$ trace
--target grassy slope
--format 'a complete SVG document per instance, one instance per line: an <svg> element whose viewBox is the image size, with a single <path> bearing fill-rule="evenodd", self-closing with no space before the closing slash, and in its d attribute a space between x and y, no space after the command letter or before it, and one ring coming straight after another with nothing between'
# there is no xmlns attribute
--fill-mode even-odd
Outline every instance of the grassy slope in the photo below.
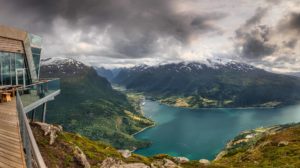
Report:
<svg viewBox="0 0 300 168"><path fill-rule="evenodd" d="M300 167L300 124L294 124L292 125L286 125L267 128L261 128L245 132L237 136L226 149L227 153L226 155L215 161L213 161L211 165L207 166L202 165L197 161L191 161L179 165L184 168L206 167L210 168L214 168L218 167L223 168L231 167L238 168L244 167L249 168L255 168L259 167L264 168L296 168ZM37 126L33 125L33 130L44 159L46 163L49 167L54 167L57 165L60 167L81 167L76 161L72 153L75 146L81 148L86 155L88 160L93 167L98 167L105 158L112 157L123 161L127 163L144 163L148 165L156 161L162 160L166 158L176 162L172 157L163 154L150 157L146 157L134 154L130 157L126 159L124 158L111 146L99 141L93 141L80 135L66 132L59 133L58 137L54 145L49 145L49 138L43 135L43 133ZM246 139L244 137L251 134L256 136L246 142L241 140ZM287 144L280 145L283 141Z"/></svg>
<svg viewBox="0 0 300 168"><path fill-rule="evenodd" d="M86 68L80 71L80 74L72 75L59 73L52 69L50 71L54 71L55 77L59 77L61 78L61 93L54 102L49 103L47 116L47 120L52 123L61 124L68 131L79 133L94 140L100 140L113 145L118 148L125 148L132 149L135 147L144 147L150 144L149 143L136 140L130 135L152 124L152 122L144 117L138 112L135 109L130 103L125 95L112 89L108 81L104 78L98 76L93 68ZM48 74L49 70L42 68L43 77L54 77ZM132 113L136 117L129 116L128 111ZM135 119L140 117L140 120Z"/></svg>
<svg viewBox="0 0 300 168"><path fill-rule="evenodd" d="M223 157L215 162L216 165L219 165L231 167L240 167L255 168L259 167L266 168L281 168L285 167L292 168L296 168L300 167L300 123L295 125L284 125L282 126L264 129L256 129L240 135L236 137L232 142L237 144L227 146L227 154ZM256 134L254 137L246 142L242 140L246 137L245 136L251 134Z"/></svg>

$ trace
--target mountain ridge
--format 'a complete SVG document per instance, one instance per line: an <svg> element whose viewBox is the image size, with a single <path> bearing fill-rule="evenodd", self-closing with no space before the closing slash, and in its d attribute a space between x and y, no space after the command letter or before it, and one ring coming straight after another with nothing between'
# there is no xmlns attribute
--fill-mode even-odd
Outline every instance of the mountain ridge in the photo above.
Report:
<svg viewBox="0 0 300 168"><path fill-rule="evenodd" d="M272 73L247 64L233 61L229 61L224 63L219 63L211 62L210 65L197 62L179 63L175 63L153 66L147 66L143 65L125 69L120 71L116 77L112 79L112 82L120 85L124 85L127 89L132 89L137 91L144 92L148 95L157 99L166 104L184 107L192 107L196 108L207 107L272 107L299 102L300 97L295 94L300 92L300 79L296 77Z"/></svg>

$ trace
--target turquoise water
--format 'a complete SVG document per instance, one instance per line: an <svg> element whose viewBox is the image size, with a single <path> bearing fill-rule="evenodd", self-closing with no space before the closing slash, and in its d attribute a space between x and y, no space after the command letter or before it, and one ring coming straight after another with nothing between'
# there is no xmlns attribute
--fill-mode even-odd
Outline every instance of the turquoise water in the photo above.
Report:
<svg viewBox="0 0 300 168"><path fill-rule="evenodd" d="M157 125L142 132L136 135L135 138L149 140L153 143L150 147L142 149L136 151L136 153L148 156L163 153L175 156L184 156L196 160L203 158L209 159L213 159L216 155L225 145L229 140L233 138L239 133L244 130L265 126L295 122L300 122L300 105L291 106L275 109L186 109L173 107L162 105L157 102L147 100L143 108L145 116L149 117L155 121Z"/></svg>

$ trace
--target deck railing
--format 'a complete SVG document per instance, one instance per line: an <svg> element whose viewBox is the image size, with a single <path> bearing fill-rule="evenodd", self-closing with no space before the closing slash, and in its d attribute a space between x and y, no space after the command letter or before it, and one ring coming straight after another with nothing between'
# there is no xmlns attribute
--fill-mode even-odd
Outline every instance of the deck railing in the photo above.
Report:
<svg viewBox="0 0 300 168"><path fill-rule="evenodd" d="M43 159L36 142L30 126L29 122L25 113L23 107L22 101L21 101L19 93L17 93L17 109L19 117L19 124L22 141L23 146L24 150L24 155L26 163L26 167L29 168L46 168L46 165Z"/></svg>
<svg viewBox="0 0 300 168"><path fill-rule="evenodd" d="M17 109L19 117L19 123L21 135L24 151L24 155L26 163L27 168L46 168L46 165L43 159L31 129L26 113L34 109L40 105L54 98L60 91L60 83L59 79L54 79L50 80L48 79L44 79L39 82L19 89L17 91Z"/></svg>
<svg viewBox="0 0 300 168"><path fill-rule="evenodd" d="M39 106L41 104L35 104L41 100L47 98L48 96L58 92L59 94L60 88L60 80L58 79L41 79L40 81L34 84L30 85L28 85L24 88L19 89L19 93L21 97L21 100L25 109L25 113L29 112L29 110L32 110L32 106L28 111L26 108L31 105L35 106Z"/></svg>

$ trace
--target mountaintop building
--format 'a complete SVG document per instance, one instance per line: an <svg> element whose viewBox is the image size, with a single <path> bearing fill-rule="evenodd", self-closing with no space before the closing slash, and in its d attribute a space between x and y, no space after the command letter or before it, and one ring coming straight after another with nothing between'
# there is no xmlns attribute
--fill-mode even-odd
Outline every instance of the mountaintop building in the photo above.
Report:
<svg viewBox="0 0 300 168"><path fill-rule="evenodd" d="M0 143L0 167L46 167L35 140L30 127L29 122L30 121L36 120L35 114L40 114L40 121L45 122L46 116L47 102L53 100L60 92L60 83L59 79L40 79L40 61L42 49L42 38L36 35L14 28L0 25Z"/></svg>

